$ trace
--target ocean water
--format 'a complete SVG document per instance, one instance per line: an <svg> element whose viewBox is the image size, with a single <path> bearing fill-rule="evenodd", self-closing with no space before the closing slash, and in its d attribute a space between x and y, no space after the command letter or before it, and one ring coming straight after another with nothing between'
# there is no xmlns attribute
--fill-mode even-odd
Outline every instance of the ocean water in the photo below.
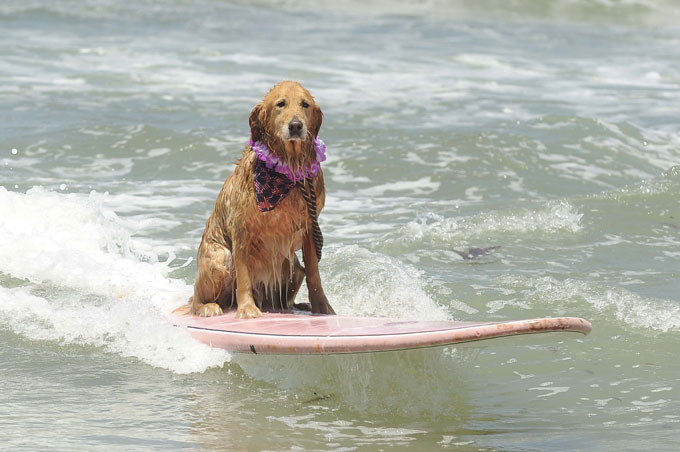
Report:
<svg viewBox="0 0 680 452"><path fill-rule="evenodd" d="M680 129L680 4L662 0L465 1L381 2L168 0L161 2L2 0L0 12L0 448L15 451L52 450L359 450L562 451L676 450L680 440ZM248 115L267 90L280 79L298 79L312 92L325 114L321 135L328 145L326 208L319 219L327 241L321 268L325 289L337 313L423 319L506 320L543 316L579 315L594 323L591 335L515 338L445 348L354 356L276 357L232 355L194 342L184 330L171 327L163 316L190 296L200 236L218 191L248 141ZM464 260L458 252L496 246L486 255Z"/></svg>

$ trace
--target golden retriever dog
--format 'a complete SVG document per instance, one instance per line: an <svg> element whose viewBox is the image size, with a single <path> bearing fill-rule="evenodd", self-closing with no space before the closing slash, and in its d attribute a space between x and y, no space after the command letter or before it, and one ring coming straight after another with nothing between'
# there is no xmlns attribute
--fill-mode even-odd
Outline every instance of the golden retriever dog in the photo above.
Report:
<svg viewBox="0 0 680 452"><path fill-rule="evenodd" d="M225 181L204 231L197 258L198 272L190 305L192 314L208 317L219 315L236 301L238 318L247 319L262 316L262 310L283 311L291 309L302 281L306 279L312 313L335 314L324 293L319 272L312 217L300 186L315 188L317 214L322 210L325 200L325 188L317 150L317 136L322 123L322 112L309 92L298 82L284 81L275 85L252 111L249 120L251 139L234 171ZM262 177L276 180L275 189L263 187ZM294 253L302 248L304 269ZM292 175L294 180L281 176L282 168ZM266 197L276 192L273 200Z"/></svg>

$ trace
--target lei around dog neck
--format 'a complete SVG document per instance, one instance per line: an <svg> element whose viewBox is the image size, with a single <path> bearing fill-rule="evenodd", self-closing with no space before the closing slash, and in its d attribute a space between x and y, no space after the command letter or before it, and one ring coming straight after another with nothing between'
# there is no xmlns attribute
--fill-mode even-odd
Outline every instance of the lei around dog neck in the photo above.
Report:
<svg viewBox="0 0 680 452"><path fill-rule="evenodd" d="M267 145L260 141L254 142L251 138L248 143L250 147L255 153L258 159L264 163L267 168L276 170L274 171L285 176L294 183L319 174L321 170L321 162L326 161L326 144L317 136L314 140L314 148L316 156L316 160L309 166L303 169L293 170L287 163L282 161L278 156L271 152Z"/></svg>

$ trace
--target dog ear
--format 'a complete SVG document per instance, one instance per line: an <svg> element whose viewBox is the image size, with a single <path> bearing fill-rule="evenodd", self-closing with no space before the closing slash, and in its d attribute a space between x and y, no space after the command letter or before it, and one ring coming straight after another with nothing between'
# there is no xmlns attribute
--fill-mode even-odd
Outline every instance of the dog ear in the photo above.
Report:
<svg viewBox="0 0 680 452"><path fill-rule="evenodd" d="M255 106L250 115L249 120L249 124L251 132L251 139L255 142L264 140L265 107L263 102L261 102Z"/></svg>
<svg viewBox="0 0 680 452"><path fill-rule="evenodd" d="M320 108L316 105L313 106L309 129L313 137L317 137L321 127L323 119L323 114Z"/></svg>

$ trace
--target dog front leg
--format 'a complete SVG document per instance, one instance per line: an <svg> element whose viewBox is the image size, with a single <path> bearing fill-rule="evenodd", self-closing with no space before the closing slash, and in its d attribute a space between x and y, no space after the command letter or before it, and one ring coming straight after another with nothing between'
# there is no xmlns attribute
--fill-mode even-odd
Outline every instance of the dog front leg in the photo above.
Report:
<svg viewBox="0 0 680 452"><path fill-rule="evenodd" d="M235 244L234 249L234 256L237 285L236 289L237 303L237 318L244 319L256 318L262 316L261 310L257 307L252 294L252 287L249 272L246 263L245 252L239 244Z"/></svg>
<svg viewBox="0 0 680 452"><path fill-rule="evenodd" d="M322 287L319 271L315 245L312 233L310 229L305 235L303 246L303 258L305 266L306 281L309 295L310 302L312 306L312 312L319 314L335 314L326 297Z"/></svg>

